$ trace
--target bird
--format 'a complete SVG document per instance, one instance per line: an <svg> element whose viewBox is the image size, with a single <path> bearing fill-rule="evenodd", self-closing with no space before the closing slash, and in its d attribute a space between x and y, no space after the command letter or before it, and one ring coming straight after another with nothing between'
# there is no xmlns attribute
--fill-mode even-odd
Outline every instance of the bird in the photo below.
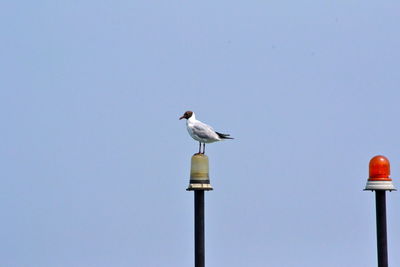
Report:
<svg viewBox="0 0 400 267"><path fill-rule="evenodd" d="M192 111L186 111L178 120L184 119L188 120L186 122L187 130L189 134L194 140L199 141L199 152L196 154L205 154L205 144L220 141L227 139L234 139L229 134L225 134L217 132L210 126L196 119L195 113ZM201 151L201 146L203 143L203 151Z"/></svg>

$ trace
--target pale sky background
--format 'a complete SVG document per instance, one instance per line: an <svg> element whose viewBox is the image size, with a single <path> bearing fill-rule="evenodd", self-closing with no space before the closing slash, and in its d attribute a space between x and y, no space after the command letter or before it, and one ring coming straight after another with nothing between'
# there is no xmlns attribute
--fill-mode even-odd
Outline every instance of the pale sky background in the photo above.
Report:
<svg viewBox="0 0 400 267"><path fill-rule="evenodd" d="M193 267L193 193L185 191L189 181L190 156L199 148L187 133L184 121L177 120L186 109L195 111L198 119L210 124L218 131L229 133L237 139L207 146L214 191L206 193L206 263L208 267L272 266L277 267L376 267L376 240L374 194L363 191L368 175L368 162L373 155L382 154L390 158L395 186L400 189L400 126L399 122L400 80L400 4L399 0L377 1L167 1L39 0L35 1L4 1L0 3L0 119L1 123L0 168L0 267ZM398 191L387 196L390 266L400 265L400 197Z"/></svg>

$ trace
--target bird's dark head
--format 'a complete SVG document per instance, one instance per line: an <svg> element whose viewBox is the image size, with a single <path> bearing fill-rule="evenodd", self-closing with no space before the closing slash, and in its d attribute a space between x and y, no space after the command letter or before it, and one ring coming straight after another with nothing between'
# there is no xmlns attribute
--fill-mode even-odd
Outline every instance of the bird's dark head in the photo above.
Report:
<svg viewBox="0 0 400 267"><path fill-rule="evenodd" d="M187 111L183 114L184 115L180 117L179 120L184 119L190 119L188 118L192 117L193 113L192 111Z"/></svg>

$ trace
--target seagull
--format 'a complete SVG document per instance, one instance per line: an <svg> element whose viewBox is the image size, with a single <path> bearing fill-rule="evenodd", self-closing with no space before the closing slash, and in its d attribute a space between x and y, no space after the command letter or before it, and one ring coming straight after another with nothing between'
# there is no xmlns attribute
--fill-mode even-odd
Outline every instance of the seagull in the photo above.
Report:
<svg viewBox="0 0 400 267"><path fill-rule="evenodd" d="M195 113L191 111L186 111L179 119L179 120L183 119L187 119L186 123L188 132L191 137L199 142L199 150L198 154L205 154L205 143L211 143L219 141L226 139L232 139L229 134L224 134L217 132L210 126L198 120L196 120ZM201 151L201 144L203 144L203 151Z"/></svg>

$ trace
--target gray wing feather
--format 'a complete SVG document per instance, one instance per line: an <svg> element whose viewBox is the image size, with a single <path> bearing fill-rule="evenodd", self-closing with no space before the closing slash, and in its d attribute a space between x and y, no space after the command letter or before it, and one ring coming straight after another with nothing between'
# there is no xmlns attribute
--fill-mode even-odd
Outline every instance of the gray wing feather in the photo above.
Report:
<svg viewBox="0 0 400 267"><path fill-rule="evenodd" d="M195 125L194 125L193 129L195 134L199 137L204 139L213 138L215 134L215 132L212 127L209 126L203 123L199 123Z"/></svg>

